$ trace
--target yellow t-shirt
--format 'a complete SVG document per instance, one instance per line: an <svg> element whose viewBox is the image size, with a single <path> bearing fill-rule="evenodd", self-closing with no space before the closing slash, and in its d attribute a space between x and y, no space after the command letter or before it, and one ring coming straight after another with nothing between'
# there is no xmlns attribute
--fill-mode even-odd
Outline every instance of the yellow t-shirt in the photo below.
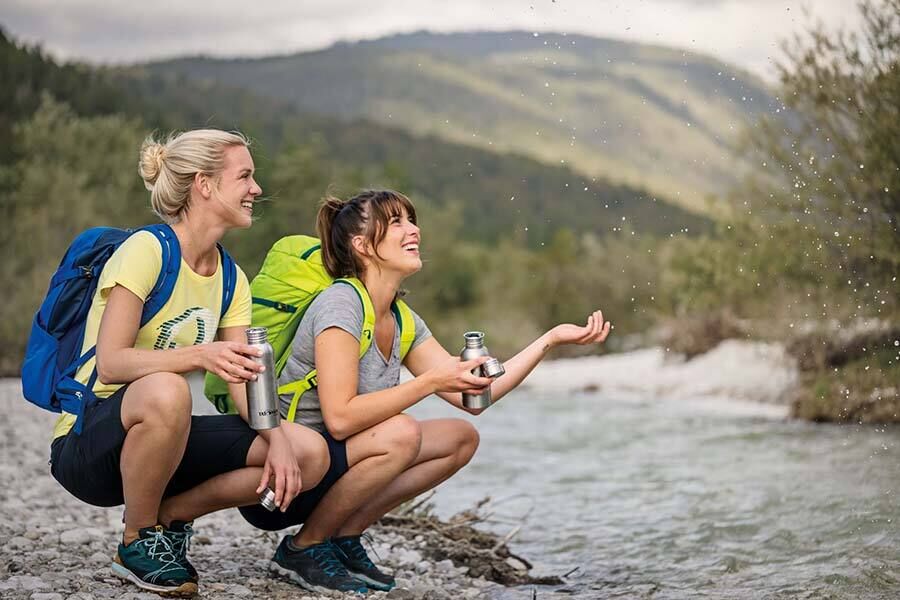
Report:
<svg viewBox="0 0 900 600"><path fill-rule="evenodd" d="M235 292L230 307L220 322L221 301L223 289L221 258L214 274L208 277L197 274L182 259L180 269L171 297L153 319L139 329L135 344L135 348L164 350L212 342L219 328L250 325L251 319L251 294L246 276L238 266ZM142 231L131 236L119 247L104 266L87 318L82 354L96 344L101 318L105 309L109 292L117 285L123 286L145 301L156 282L162 266L162 251L159 241L152 233ZM76 416L63 412L55 424L53 439L68 433L75 424ZM124 384L104 384L97 380L92 388L96 396L104 398L112 394ZM76 379L86 385L95 367L95 359L91 358L77 372Z"/></svg>

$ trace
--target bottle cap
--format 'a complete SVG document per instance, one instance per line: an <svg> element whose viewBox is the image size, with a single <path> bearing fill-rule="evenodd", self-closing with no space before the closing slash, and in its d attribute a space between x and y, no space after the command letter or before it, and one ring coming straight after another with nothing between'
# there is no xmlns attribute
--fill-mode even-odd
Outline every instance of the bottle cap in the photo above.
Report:
<svg viewBox="0 0 900 600"><path fill-rule="evenodd" d="M259 496L259 503L270 512L275 510L277 507L275 503L275 493L272 489L267 487Z"/></svg>

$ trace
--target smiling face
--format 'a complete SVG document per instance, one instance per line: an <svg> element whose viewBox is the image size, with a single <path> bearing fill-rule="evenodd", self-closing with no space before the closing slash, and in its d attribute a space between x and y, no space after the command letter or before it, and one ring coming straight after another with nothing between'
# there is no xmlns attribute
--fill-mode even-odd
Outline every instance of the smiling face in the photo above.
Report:
<svg viewBox="0 0 900 600"><path fill-rule="evenodd" d="M394 206L389 213L388 223L383 238L375 248L374 262L382 269L390 269L401 273L404 277L419 271L422 267L419 249L420 239L420 230L404 206Z"/></svg>
<svg viewBox="0 0 900 600"><path fill-rule="evenodd" d="M262 191L254 178L254 163L247 147L240 145L228 147L225 152L223 169L215 180L216 189L215 194L224 209L223 216L232 228L247 228L252 225L253 204Z"/></svg>

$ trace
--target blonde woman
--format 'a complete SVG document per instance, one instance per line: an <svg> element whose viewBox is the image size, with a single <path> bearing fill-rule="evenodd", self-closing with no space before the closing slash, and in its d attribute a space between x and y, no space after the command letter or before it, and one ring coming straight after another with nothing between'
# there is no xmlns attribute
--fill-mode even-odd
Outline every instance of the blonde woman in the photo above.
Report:
<svg viewBox="0 0 900 600"><path fill-rule="evenodd" d="M251 227L254 203L261 194L247 140L239 134L205 128L176 135L161 143L148 138L140 151L139 172L151 194L151 207L176 236L182 260L170 299L148 323L141 324L142 309L163 267L161 245L154 235L143 230L128 237L104 265L87 319L82 352L96 345L96 355L79 369L75 377L97 397L86 409L79 433L73 429L77 417L63 412L55 426L51 448L51 472L63 487L79 499L96 506L125 505L124 532L112 565L114 573L148 590L169 595L191 596L198 592L197 575L186 556L193 518L223 508L256 502L256 494L273 478L279 504L286 506L304 488L314 487L328 467L327 448L316 433L291 423L258 435L238 416L191 416L191 395L183 374L198 369L210 370L237 387L256 377L262 367L250 359L258 351L245 343L245 328L250 324L251 300L247 277L237 268L234 298L222 315L223 263L217 244L227 231Z"/></svg>

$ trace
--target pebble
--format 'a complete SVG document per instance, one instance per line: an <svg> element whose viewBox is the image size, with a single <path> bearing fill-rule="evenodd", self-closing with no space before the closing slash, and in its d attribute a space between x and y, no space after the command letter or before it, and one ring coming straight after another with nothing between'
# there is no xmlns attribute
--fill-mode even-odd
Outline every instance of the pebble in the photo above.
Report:
<svg viewBox="0 0 900 600"><path fill-rule="evenodd" d="M46 463L47 441L56 417L22 401L19 380L0 380L0 411L9 417L0 421L0 437L5 447L15 448L15 456L4 455L0 465L0 598L22 600L159 600L159 596L142 590L112 575L109 565L122 532L122 507L102 508L85 505L68 494L49 474ZM289 581L268 576L269 562L284 532L264 532L251 527L233 508L196 519L189 557L200 574L200 597L216 600L248 600L254 598L278 600L321 600L332 598L347 600L342 594L323 595L307 592ZM369 600L485 600L490 594L487 582L472 580L450 561L429 562L417 548L426 542L422 535L409 538L373 527L373 560L396 577L399 586L387 593L379 592L367 595ZM18 490L27 488L35 492L26 503L14 495L3 496L3 490ZM15 459L15 469L7 464Z"/></svg>
<svg viewBox="0 0 900 600"><path fill-rule="evenodd" d="M416 572L420 574L424 574L431 570L432 566L431 562L425 561L421 561L416 564Z"/></svg>
<svg viewBox="0 0 900 600"><path fill-rule="evenodd" d="M253 595L253 592L248 588L242 585L231 585L225 588L225 593L233 595L239 597L247 597Z"/></svg>
<svg viewBox="0 0 900 600"><path fill-rule="evenodd" d="M89 544L93 539L86 529L80 529L66 530L60 534L60 542L65 545Z"/></svg>
<svg viewBox="0 0 900 600"><path fill-rule="evenodd" d="M41 578L30 575L16 575L11 577L4 582L0 583L0 590L12 590L21 589L27 591L31 591L46 588L50 586L44 581Z"/></svg>
<svg viewBox="0 0 900 600"><path fill-rule="evenodd" d="M12 538L7 542L6 547L15 550L21 550L28 549L34 546L34 542L26 537L18 536Z"/></svg>

